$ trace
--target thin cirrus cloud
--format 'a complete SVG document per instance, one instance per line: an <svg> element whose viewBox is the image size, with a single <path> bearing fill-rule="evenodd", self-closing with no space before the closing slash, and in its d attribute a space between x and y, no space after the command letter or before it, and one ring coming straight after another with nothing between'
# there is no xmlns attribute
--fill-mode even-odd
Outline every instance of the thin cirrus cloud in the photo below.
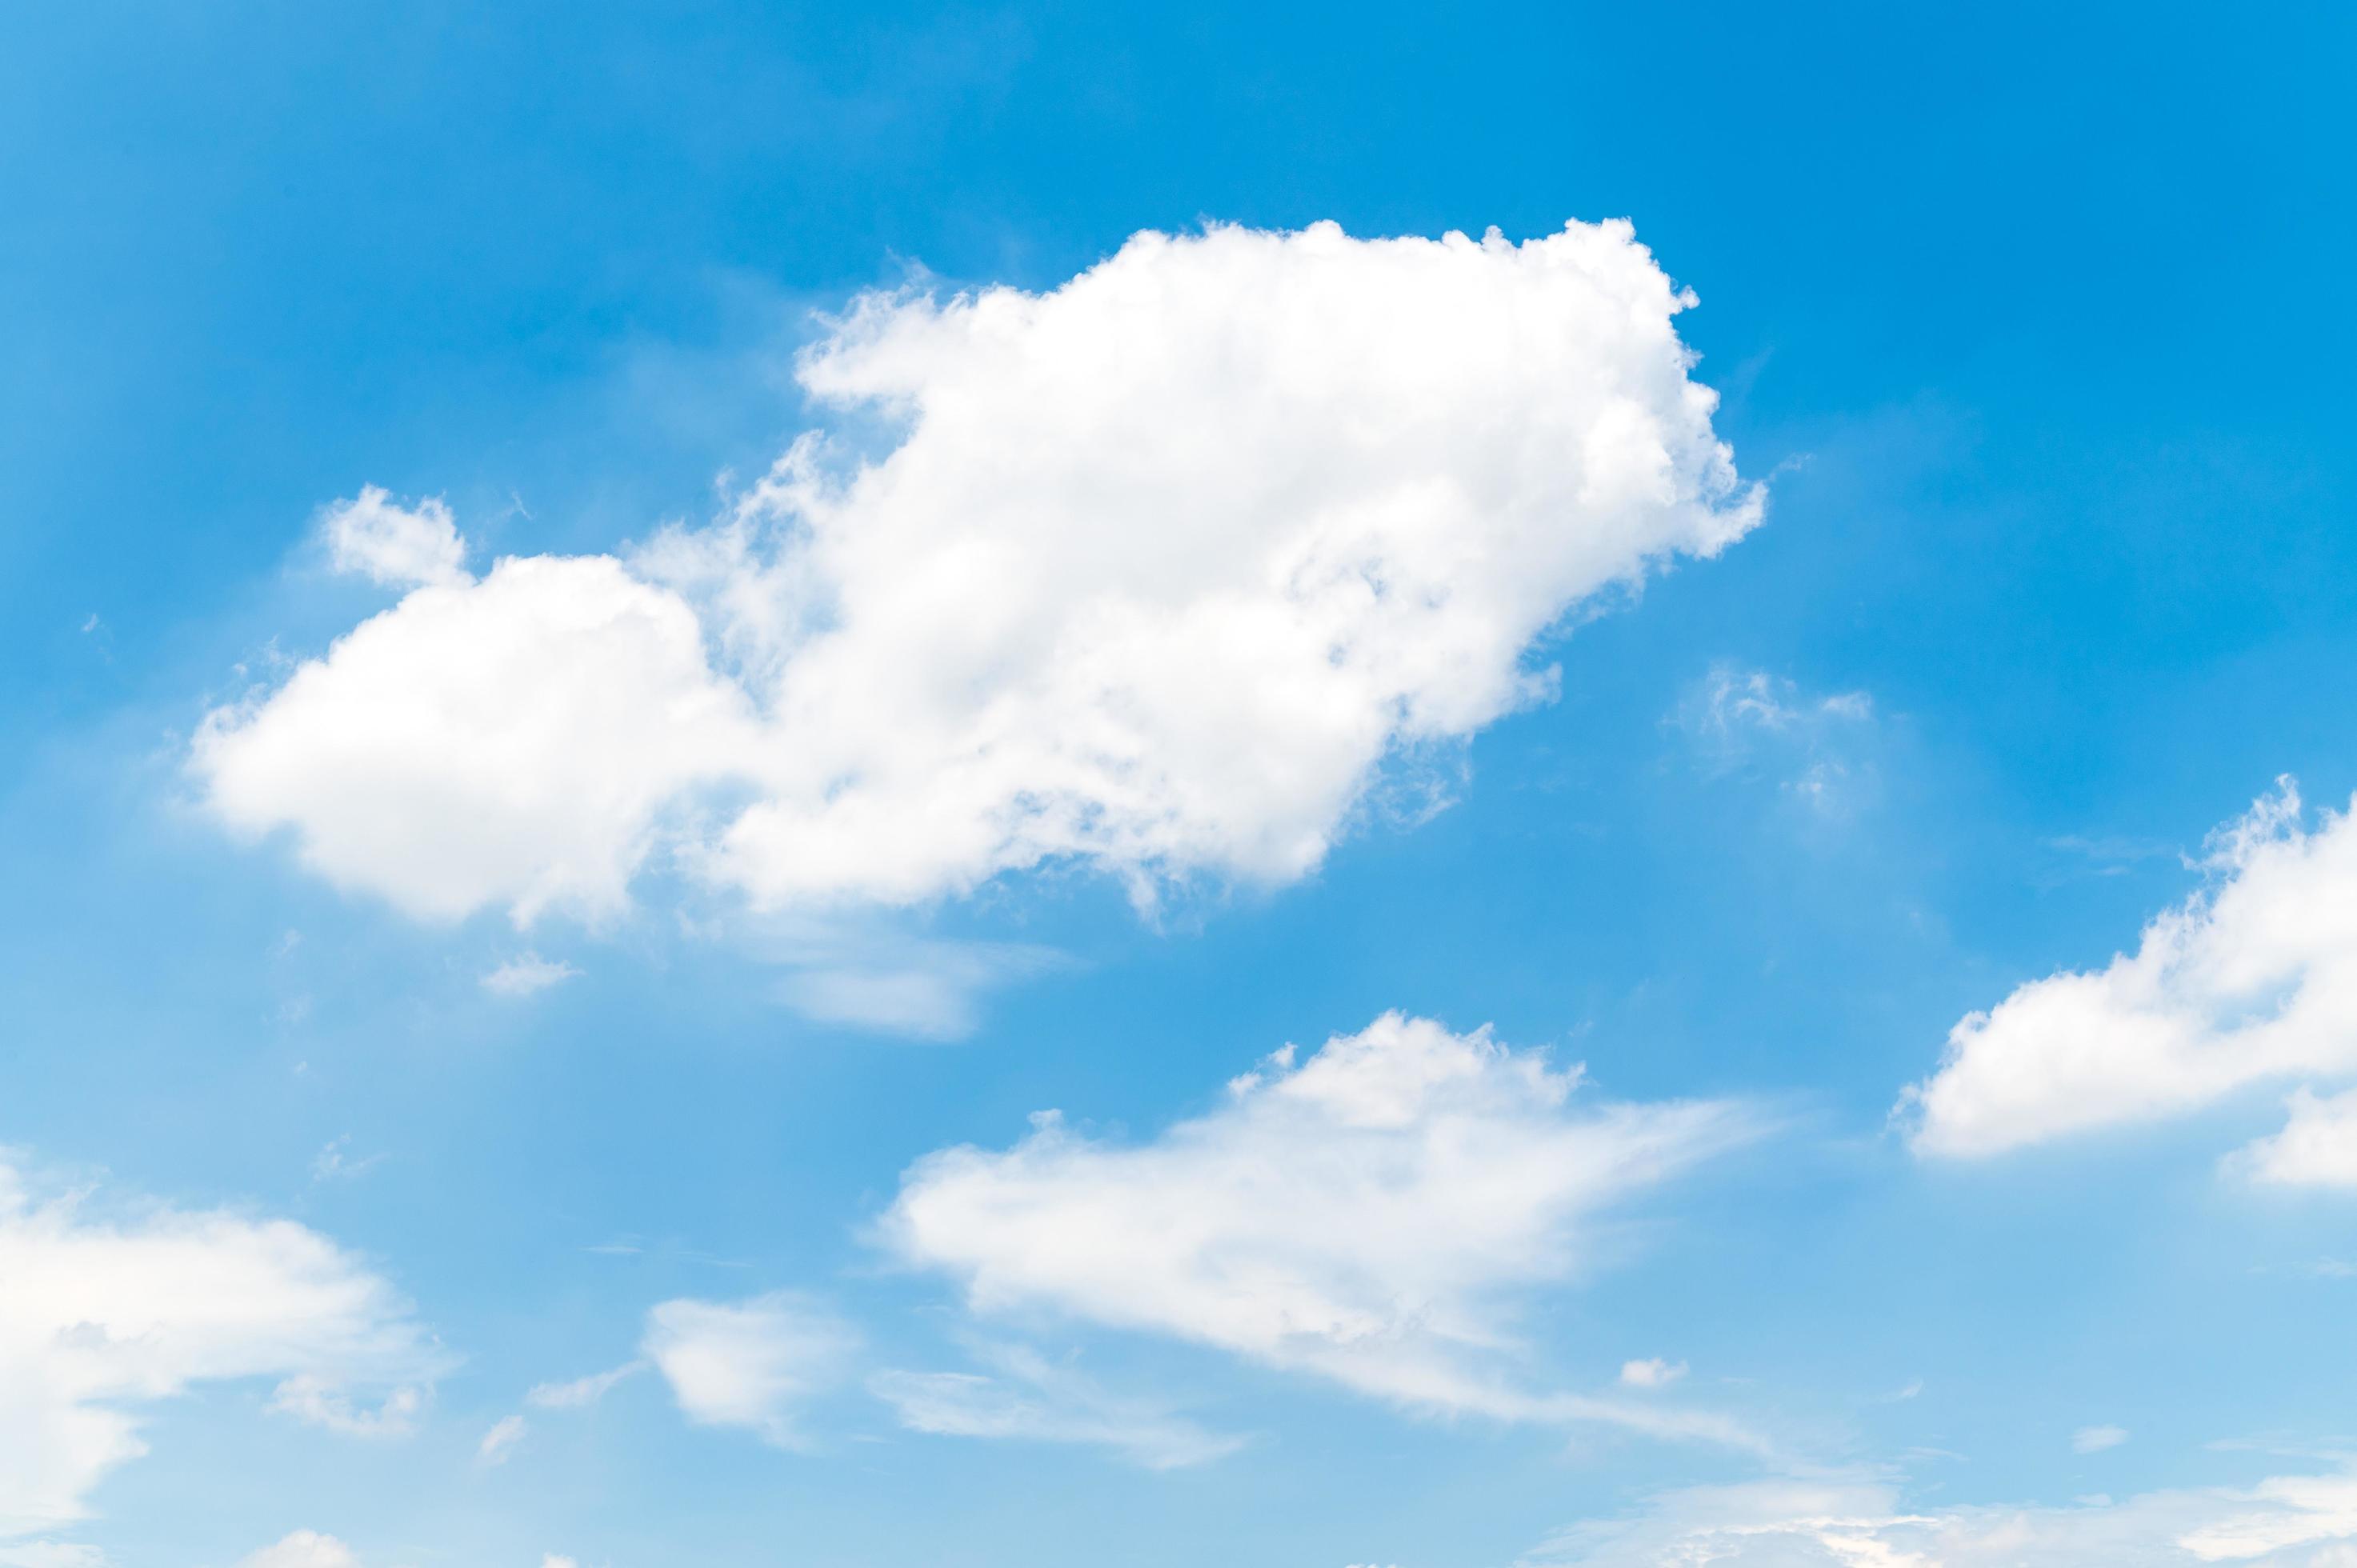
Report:
<svg viewBox="0 0 2357 1568"><path fill-rule="evenodd" d="M1874 797L1877 786L1874 768L1860 749L1876 714L1870 694L1857 689L1824 694L1803 693L1792 679L1721 661L1685 692L1668 722L1683 732L1713 772L1765 765L1786 775L1779 783L1783 793L1822 817L1841 818Z"/></svg>
<svg viewBox="0 0 2357 1568"><path fill-rule="evenodd" d="M15 1163L0 1167L0 1543L64 1527L88 1515L87 1495L110 1471L146 1452L138 1409L209 1382L278 1379L271 1410L349 1434L390 1435L404 1429L445 1359L390 1286L326 1239L299 1225L223 1211L144 1207L122 1218L101 1214L82 1195L44 1196Z"/></svg>
<svg viewBox="0 0 2357 1568"><path fill-rule="evenodd" d="M2256 1568L2343 1568L2357 1558L2357 1474L2344 1468L2268 1477L2247 1488L2219 1487L2153 1492L2115 1502L2100 1497L2067 1506L1992 1505L1909 1510L1886 1481L1798 1478L1667 1491L1631 1517L1576 1525L1522 1559L1521 1568L2075 1568L2093 1563L2152 1565L2250 1564Z"/></svg>
<svg viewBox="0 0 2357 1568"><path fill-rule="evenodd" d="M249 835L285 829L310 869L425 918L617 910L650 859L765 908L917 904L1048 862L1082 865L1120 879L1142 904L1192 878L1279 884L1313 869L1375 793L1415 787L1419 761L1553 690L1532 650L1570 611L1681 556L1711 556L1760 521L1764 495L1738 479L1674 318L1691 304L1620 221L1533 239L1356 240L1329 222L1297 232L1144 233L1057 290L863 295L798 360L798 380L816 405L900 436L881 452L849 435L807 435L709 528L668 530L625 556L504 558L475 579L446 508L367 492L328 513L334 559L408 594L275 686L207 716L190 760L210 810Z"/></svg>
<svg viewBox="0 0 2357 1568"><path fill-rule="evenodd" d="M1972 1014L1953 1028L1940 1069L1908 1091L1900 1106L1916 1152L1933 1156L1979 1157L2061 1138L2190 1113L2243 1090L2272 1081L2357 1077L2357 829L2349 814L2327 811L2309 828L2295 785L2288 779L2210 838L2204 865L2210 885L2147 925L2136 952L2118 954L2101 971L2063 972L2023 985L1989 1012ZM2335 1132L2354 1119L2346 1096L2326 1101L2304 1091L2292 1097L2288 1126L2229 1163L2265 1182L2340 1184L2357 1176L2336 1153Z"/></svg>
<svg viewBox="0 0 2357 1568"><path fill-rule="evenodd" d="M1159 1403L1114 1393L1071 1367L1051 1363L1037 1352L1017 1347L991 1347L981 1352L992 1372L883 1370L869 1378L868 1390L890 1407L904 1428L931 1434L1082 1444L1105 1448L1148 1470L1176 1469L1220 1459L1243 1446L1245 1439L1211 1432Z"/></svg>
<svg viewBox="0 0 2357 1568"><path fill-rule="evenodd" d="M648 1362L633 1361L610 1369L574 1380L543 1383L531 1388L526 1396L526 1403L544 1410L585 1409L597 1404L615 1386L648 1369Z"/></svg>
<svg viewBox="0 0 2357 1568"><path fill-rule="evenodd" d="M904 1262L949 1274L981 1315L1050 1308L1076 1320L1175 1337L1279 1367L1308 1371L1411 1407L1534 1421L1604 1420L1658 1434L1762 1446L1731 1421L1655 1402L1532 1391L1523 1385L1512 1327L1516 1305L1531 1289L1568 1277L1587 1260L1583 1230L1609 1207L1760 1133L1754 1113L1729 1102L1585 1105L1577 1070L1424 1020L1389 1015L1297 1062L1290 1047L1230 1084L1224 1104L1137 1144L1092 1139L1043 1112L1028 1137L1003 1152L964 1146L931 1154L909 1168L876 1238Z"/></svg>
<svg viewBox="0 0 2357 1568"><path fill-rule="evenodd" d="M476 1459L479 1466L488 1468L504 1464L529 1434L529 1425L522 1416L510 1415L495 1423L479 1441Z"/></svg>

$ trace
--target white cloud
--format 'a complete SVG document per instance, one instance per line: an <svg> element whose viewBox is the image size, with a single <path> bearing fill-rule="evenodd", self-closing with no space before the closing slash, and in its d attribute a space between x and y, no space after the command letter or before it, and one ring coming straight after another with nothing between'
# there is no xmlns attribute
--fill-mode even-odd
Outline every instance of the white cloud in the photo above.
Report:
<svg viewBox="0 0 2357 1568"><path fill-rule="evenodd" d="M362 1561L351 1548L334 1536L301 1529L267 1548L242 1559L236 1568L362 1568ZM540 1568L579 1568L574 1560L554 1554L544 1554Z"/></svg>
<svg viewBox="0 0 2357 1568"><path fill-rule="evenodd" d="M1528 1288L1570 1275L1584 1261L1582 1229L1600 1209L1754 1133L1752 1117L1727 1102L1578 1105L1578 1072L1498 1046L1485 1030L1456 1036L1437 1023L1388 1015L1296 1065L1291 1047L1232 1082L1225 1104L1143 1144L1124 1145L1084 1136L1045 1112L1029 1136L1004 1153L964 1146L934 1153L909 1167L878 1239L906 1261L950 1273L980 1312L1046 1306L1096 1323L1174 1335L1425 1408L1480 1411L1510 1419L1617 1419L1666 1434L1749 1440L1709 1417L1652 1406L1521 1391L1512 1376L1513 1306Z"/></svg>
<svg viewBox="0 0 2357 1568"><path fill-rule="evenodd" d="M650 1311L642 1348L668 1383L683 1413L698 1424L745 1427L782 1446L799 1446L802 1441L794 1423L796 1407L839 1380L856 1344L856 1335L830 1312L799 1294L780 1291L733 1305L683 1299L663 1302Z"/></svg>
<svg viewBox="0 0 2357 1568"><path fill-rule="evenodd" d="M1874 715L1870 694L1853 690L1821 697L1804 697L1791 679L1721 662L1714 666L1683 701L1676 719L1689 733L1739 750L1759 734L1786 734L1814 729L1826 724L1864 722Z"/></svg>
<svg viewBox="0 0 2357 1568"><path fill-rule="evenodd" d="M335 570L365 575L380 585L403 588L459 585L471 581L464 567L465 546L449 507L439 498L428 498L411 509L400 505L382 488L366 486L357 498L338 501L324 510L321 526Z"/></svg>
<svg viewBox="0 0 2357 1568"><path fill-rule="evenodd" d="M108 1568L108 1559L102 1551L89 1544L45 1541L0 1546L0 1568Z"/></svg>
<svg viewBox="0 0 2357 1568"><path fill-rule="evenodd" d="M310 1173L313 1182L355 1179L381 1163L386 1157L381 1153L355 1159L349 1155L350 1136L346 1135L333 1140L322 1147L311 1164Z"/></svg>
<svg viewBox="0 0 2357 1568"><path fill-rule="evenodd" d="M2211 885L2148 924L2135 954L2119 954L2102 971L2064 972L2023 985L1990 1012L1971 1014L1953 1028L1939 1071L1908 1091L1900 1110L1913 1118L1911 1143L1921 1154L1981 1156L2059 1137L2189 1112L2247 1086L2276 1079L2357 1074L2357 828L2348 815L2326 812L2313 832L2303 827L2299 798L2288 779L2245 816L2212 835L2206 865Z"/></svg>
<svg viewBox="0 0 2357 1568"><path fill-rule="evenodd" d="M1620 1380L1624 1385L1640 1388L1654 1388L1664 1387L1684 1378L1689 1369L1684 1361L1671 1363L1657 1358L1626 1361L1620 1369Z"/></svg>
<svg viewBox="0 0 2357 1568"><path fill-rule="evenodd" d="M1821 815L1839 816L1870 796L1878 786L1873 768L1856 756L1857 735L1875 716L1871 695L1860 690L1809 696L1788 678L1721 662L1685 693L1672 717L1715 771L1765 759L1787 773L1781 785L1786 793Z"/></svg>
<svg viewBox="0 0 2357 1568"><path fill-rule="evenodd" d="M553 905L607 912L655 851L764 907L922 901L1047 862L1080 863L1124 879L1140 898L1193 877L1280 883L1314 868L1383 779L1553 689L1533 650L1570 611L1680 555L1711 555L1758 522L1762 497L1738 480L1673 319L1688 304L1621 222L1533 240L1354 240L1329 223L1296 233L1145 234L1055 292L866 295L798 363L803 388L859 430L881 415L904 435L888 454L807 435L713 528L668 532L630 557L505 559L479 583L439 576L252 702L209 716L191 758L213 810L244 832L286 828L313 870L428 917L504 904L522 920Z"/></svg>
<svg viewBox="0 0 2357 1568"><path fill-rule="evenodd" d="M1148 1469L1178 1468L1219 1459L1243 1446L1243 1439L1215 1434L1150 1402L1113 1395L1071 1369L1053 1365L1032 1351L1002 1346L987 1353L996 1375L888 1369L869 1379L870 1391L893 1407L903 1426L927 1434L1107 1446Z"/></svg>
<svg viewBox="0 0 2357 1568"><path fill-rule="evenodd" d="M2302 1087L2287 1100L2287 1124L2278 1133L2257 1140L2232 1158L2231 1165L2254 1181L2268 1185L2357 1188L2357 1089L2321 1098Z"/></svg>
<svg viewBox="0 0 2357 1568"><path fill-rule="evenodd" d="M2273 1568L2345 1568L2357 1559L2357 1474L2342 1471L2271 1478L2247 1489L2219 1487L2151 1493L2115 1503L2098 1498L2069 1506L1969 1506L1921 1511L1902 1510L1891 1487L1878 1481L1778 1480L1666 1492L1632 1518L1576 1526L1523 1560L1524 1568L1546 1564L1598 1568L2081 1568L2091 1563L2176 1564L2246 1563Z"/></svg>
<svg viewBox="0 0 2357 1568"><path fill-rule="evenodd" d="M86 1194L38 1197L17 1167L0 1160L0 1538L31 1533L85 1517L87 1494L108 1471L146 1451L135 1408L215 1380L281 1378L275 1408L306 1418L365 1422L347 1390L388 1390L388 1408L415 1397L413 1385L436 1374L441 1359L390 1286L322 1237L298 1225L226 1212L146 1206L122 1216L100 1216Z"/></svg>
<svg viewBox="0 0 2357 1568"><path fill-rule="evenodd" d="M479 982L484 990L500 997L514 999L527 997L578 976L582 972L566 961L543 960L535 953L528 952L507 961L483 975Z"/></svg>
<svg viewBox="0 0 2357 1568"><path fill-rule="evenodd" d="M866 944L819 943L805 947L780 987L785 1003L804 1016L821 1022L928 1039L946 1040L964 1037L977 1026L981 998L993 990L1059 964L1062 956L1049 950L1026 944L936 941L901 941Z"/></svg>
<svg viewBox="0 0 2357 1568"><path fill-rule="evenodd" d="M528 1433L528 1423L520 1415L510 1415L501 1419L485 1433L478 1446L477 1464L486 1467L494 1467L504 1463Z"/></svg>
<svg viewBox="0 0 2357 1568"><path fill-rule="evenodd" d="M597 1404L614 1386L648 1368L645 1361L632 1361L606 1371L566 1381L544 1383L534 1386L526 1395L526 1402L541 1409L579 1409Z"/></svg>
<svg viewBox="0 0 2357 1568"><path fill-rule="evenodd" d="M2127 1441L2129 1434L2126 1430L2115 1425L2104 1424L2084 1427L2074 1433L2072 1443L2073 1452L2083 1455L2097 1453L2120 1445Z"/></svg>
<svg viewBox="0 0 2357 1568"><path fill-rule="evenodd" d="M274 1412L284 1413L347 1436L375 1438L403 1437L414 1432L425 1406L425 1391L420 1386L406 1383L387 1392L373 1407L354 1401L339 1378L307 1373L285 1380L275 1389L270 1407Z"/></svg>
<svg viewBox="0 0 2357 1568"><path fill-rule="evenodd" d="M311 1530L296 1530L274 1544L242 1559L237 1568L361 1568L360 1559L346 1544L334 1537Z"/></svg>
<svg viewBox="0 0 2357 1568"><path fill-rule="evenodd" d="M475 585L424 587L339 640L325 659L306 663L264 702L210 713L196 735L192 757L212 809L235 829L255 834L291 825L303 862L336 885L376 892L418 918L457 918L490 903L507 904L522 920L554 904L597 915L621 908L629 880L651 843L657 817L690 785L726 776L754 734L743 693L709 671L697 618L676 596L637 580L609 557L506 559Z"/></svg>

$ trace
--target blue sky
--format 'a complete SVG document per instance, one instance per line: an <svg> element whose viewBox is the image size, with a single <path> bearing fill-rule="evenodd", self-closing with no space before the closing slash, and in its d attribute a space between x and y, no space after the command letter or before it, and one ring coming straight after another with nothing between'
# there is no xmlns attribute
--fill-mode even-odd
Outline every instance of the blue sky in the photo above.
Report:
<svg viewBox="0 0 2357 1568"><path fill-rule="evenodd" d="M1372 10L97 5L0 21L0 1563L51 1565L1304 1564L2342 1563L2357 1547L2348 1319L2357 1284L2357 624L2350 446L2351 22L2325 6Z"/></svg>

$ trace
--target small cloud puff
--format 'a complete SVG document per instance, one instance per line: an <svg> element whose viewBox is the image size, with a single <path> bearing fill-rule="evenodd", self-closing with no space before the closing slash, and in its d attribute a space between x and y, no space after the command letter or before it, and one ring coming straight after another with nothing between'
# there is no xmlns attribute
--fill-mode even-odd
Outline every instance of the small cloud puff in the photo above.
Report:
<svg viewBox="0 0 2357 1568"><path fill-rule="evenodd" d="M472 581L463 565L466 547L448 506L438 498L427 498L411 509L400 505L382 488L369 486L356 498L332 503L322 515L321 529L335 570L364 576L383 587L457 586Z"/></svg>
<svg viewBox="0 0 2357 1568"><path fill-rule="evenodd" d="M683 1413L695 1424L747 1428L778 1446L797 1447L804 1442L793 1420L801 1404L840 1379L859 1341L855 1332L824 1306L795 1293L780 1291L735 1304L678 1298L660 1304L649 1312L643 1347L646 1358L662 1375Z"/></svg>
<svg viewBox="0 0 2357 1568"><path fill-rule="evenodd" d="M484 990L501 998L521 999L551 988L583 972L567 961L542 960L536 953L528 952L506 961L483 975L479 983Z"/></svg>
<svg viewBox="0 0 2357 1568"><path fill-rule="evenodd" d="M1623 1364L1619 1379L1626 1386L1648 1389L1664 1387L1684 1377L1689 1369L1684 1361L1674 1363L1657 1359L1633 1359Z"/></svg>

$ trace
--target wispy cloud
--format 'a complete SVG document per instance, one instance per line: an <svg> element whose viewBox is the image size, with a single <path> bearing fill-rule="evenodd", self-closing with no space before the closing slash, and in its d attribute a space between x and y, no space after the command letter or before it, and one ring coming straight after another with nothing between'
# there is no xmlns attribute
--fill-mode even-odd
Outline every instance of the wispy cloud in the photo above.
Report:
<svg viewBox="0 0 2357 1568"><path fill-rule="evenodd" d="M1720 662L1688 689L1666 722L1685 736L1705 767L1715 773L1756 767L1774 772L1782 791L1819 814L1840 815L1871 798L1878 782L1869 756L1858 747L1876 717L1871 695L1857 690L1824 694L1805 694L1790 678Z"/></svg>
<svg viewBox="0 0 2357 1568"><path fill-rule="evenodd" d="M1389 1015L1300 1060L1289 1047L1230 1082L1225 1104L1138 1144L1086 1137L1051 1112L1034 1116L1031 1134L1003 1153L963 1146L932 1154L909 1169L878 1238L904 1260L958 1278L977 1313L1044 1308L1112 1326L1157 1331L1316 1374L1411 1407L1538 1422L1603 1421L1665 1436L1765 1447L1732 1419L1662 1403L1532 1390L1511 1355L1512 1304L1579 1265L1586 1226L1600 1211L1761 1133L1761 1119L1735 1102L1590 1103L1577 1092L1581 1072L1497 1044L1486 1029L1458 1036L1434 1022Z"/></svg>
<svg viewBox="0 0 2357 1568"><path fill-rule="evenodd" d="M478 1445L476 1462L480 1466L488 1468L503 1465L528 1433L528 1423L520 1415L510 1415L500 1420L486 1432Z"/></svg>
<svg viewBox="0 0 2357 1568"><path fill-rule="evenodd" d="M382 1152L355 1159L349 1153L350 1136L346 1135L331 1141L315 1155L310 1167L311 1179L316 1183L354 1179L382 1162L386 1157Z"/></svg>
<svg viewBox="0 0 2357 1568"><path fill-rule="evenodd" d="M893 1408L902 1425L925 1434L1095 1445L1107 1448L1148 1469L1179 1468L1219 1459L1244 1445L1243 1437L1214 1434L1152 1401L1114 1394L1071 1367L1053 1364L1033 1351L1014 1346L982 1347L977 1353L993 1369L991 1374L884 1370L870 1378L869 1390Z"/></svg>
<svg viewBox="0 0 2357 1568"><path fill-rule="evenodd" d="M2249 1487L2203 1487L2147 1493L2118 1501L2100 1495L2063 1506L2030 1504L1909 1509L1887 1475L1792 1477L1662 1492L1631 1516L1569 1528L1521 1561L1523 1568L1679 1568L1705 1563L1722 1568L1782 1568L1804 1563L1880 1568L2081 1568L2099 1563L2167 1568L2223 1563L2264 1563L2273 1568L2320 1568L2351 1561L2350 1545L2357 1542L2357 1473L2338 1465L2327 1471L2273 1477Z"/></svg>
<svg viewBox="0 0 2357 1568"><path fill-rule="evenodd" d="M595 1405L621 1382L649 1369L648 1361L633 1360L608 1370L565 1381L546 1382L535 1386L526 1394L526 1403L546 1410L581 1409Z"/></svg>

